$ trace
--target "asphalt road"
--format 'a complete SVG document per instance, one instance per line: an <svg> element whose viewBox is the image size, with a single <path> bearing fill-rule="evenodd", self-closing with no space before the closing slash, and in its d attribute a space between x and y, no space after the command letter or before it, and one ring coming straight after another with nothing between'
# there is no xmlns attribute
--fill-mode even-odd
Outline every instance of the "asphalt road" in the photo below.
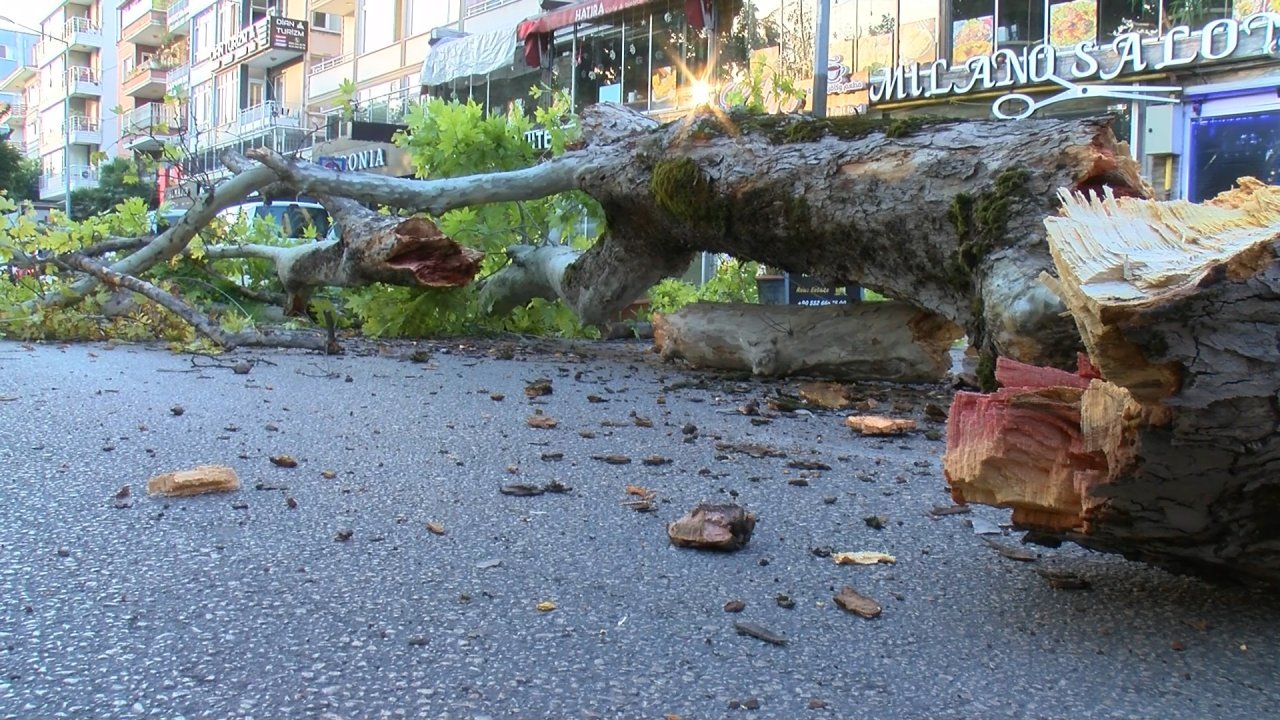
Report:
<svg viewBox="0 0 1280 720"><path fill-rule="evenodd" d="M579 354L485 352L456 345L402 345L329 359L300 353L239 353L199 370L189 357L137 346L0 344L0 718L696 718L1263 718L1280 716L1280 603L1273 594L1213 585L1072 547L1041 549L1038 562L1017 562L992 551L972 527L1005 520L999 509L932 518L927 510L947 503L936 423L900 440L855 438L833 413L778 417L761 426L735 409L780 387L665 368L636 344L583 345ZM716 554L672 547L664 526L699 501L737 499L760 517L753 540L738 553ZM148 476L205 463L230 464L245 484L233 494L167 499L145 496ZM867 386L861 391L915 418L946 393ZM868 621L834 606L832 596L846 583L883 603L882 616ZM897 556L896 565L837 567L820 549L881 551ZM507 482L571 485L569 493L514 498L497 492ZM1090 591L1054 590L1035 568L1070 570L1091 584ZM624 506L627 484L658 492L655 513ZM782 647L734 632L735 621L753 622L787 638ZM764 443L787 456L754 458L716 443ZM538 376L552 379L555 393L530 401L523 388ZM559 421L555 430L526 425L535 408ZM789 468L796 460L826 462L828 472ZM592 455L628 455L630 465L609 465ZM246 376L228 368L240 359L258 360ZM276 467L269 456L296 457L297 468ZM666 466L640 464L650 454L672 459ZM730 599L747 603L738 615L722 609ZM413 363L407 355L425 347L430 361ZM888 519L882 530L863 522L871 514Z"/></svg>

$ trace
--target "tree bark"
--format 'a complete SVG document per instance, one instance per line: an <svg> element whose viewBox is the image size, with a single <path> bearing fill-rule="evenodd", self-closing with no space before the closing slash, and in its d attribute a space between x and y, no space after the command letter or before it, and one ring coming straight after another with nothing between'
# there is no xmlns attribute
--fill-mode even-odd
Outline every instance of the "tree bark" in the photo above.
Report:
<svg viewBox="0 0 1280 720"><path fill-rule="evenodd" d="M691 366L751 371L754 375L776 377L811 375L841 380L880 380L913 383L942 381L951 367L950 347L964 333L960 327L938 316L895 302L877 302L817 307L713 303L692 304L673 314L654 316L655 345L664 360L684 358Z"/></svg>
<svg viewBox="0 0 1280 720"><path fill-rule="evenodd" d="M1007 386L992 396L958 395L950 415L945 470L957 500L1012 507L1014 523L1048 536L1180 569L1280 584L1280 478L1275 471L1280 455L1280 264L1280 190L1247 178L1240 187L1204 205L1064 196L1063 216L1049 220L1049 242L1060 278L1054 284L1081 329L1092 367L1080 375L1050 374L1003 362L995 374Z"/></svg>

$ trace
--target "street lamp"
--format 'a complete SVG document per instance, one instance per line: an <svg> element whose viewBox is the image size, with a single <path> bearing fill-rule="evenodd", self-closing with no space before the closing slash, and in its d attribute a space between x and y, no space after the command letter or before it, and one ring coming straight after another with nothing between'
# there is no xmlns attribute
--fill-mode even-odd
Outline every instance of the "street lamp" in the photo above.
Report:
<svg viewBox="0 0 1280 720"><path fill-rule="evenodd" d="M18 28L38 35L43 38L55 40L63 44L62 53L64 88L67 94L62 100L63 108L63 149L64 203L64 211L69 221L71 215L71 191L70 156L71 137L70 118L70 86L69 55L71 44L64 38L59 38L48 34L38 29L31 28L16 22L6 16L0 16L0 21L4 21ZM64 14L64 31L65 33L68 21Z"/></svg>

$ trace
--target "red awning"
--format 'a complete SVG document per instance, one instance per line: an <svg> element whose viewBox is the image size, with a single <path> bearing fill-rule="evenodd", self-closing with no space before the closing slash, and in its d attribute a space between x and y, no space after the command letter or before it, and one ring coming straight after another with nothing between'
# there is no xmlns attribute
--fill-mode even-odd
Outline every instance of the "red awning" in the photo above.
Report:
<svg viewBox="0 0 1280 720"><path fill-rule="evenodd" d="M517 33L522 40L530 34L549 33L561 28L570 26L576 23L588 22L635 7L653 4L653 0L585 0L568 6L544 13L522 22Z"/></svg>

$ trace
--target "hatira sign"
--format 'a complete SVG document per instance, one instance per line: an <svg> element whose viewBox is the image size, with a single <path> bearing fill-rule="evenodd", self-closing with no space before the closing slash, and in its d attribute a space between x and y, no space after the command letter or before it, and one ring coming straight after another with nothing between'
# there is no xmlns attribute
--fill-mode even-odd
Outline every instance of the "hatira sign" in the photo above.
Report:
<svg viewBox="0 0 1280 720"><path fill-rule="evenodd" d="M1175 27L1161 37L1145 38L1137 32L1123 33L1110 43L1100 46L1090 40L1069 47L1057 47L1046 43L1019 50L1001 49L993 54L971 58L961 65L950 65L945 59L924 65L914 63L889 70L872 81L869 100L875 104L963 95L967 93L1032 85L1054 84L1079 90L1074 81L1109 81L1121 76L1149 72L1174 71L1182 67L1215 62L1277 55L1277 37L1280 33L1280 13L1260 12L1239 19L1225 18L1212 21L1196 32L1185 26ZM1107 93L1078 92L1075 96L1103 95Z"/></svg>

